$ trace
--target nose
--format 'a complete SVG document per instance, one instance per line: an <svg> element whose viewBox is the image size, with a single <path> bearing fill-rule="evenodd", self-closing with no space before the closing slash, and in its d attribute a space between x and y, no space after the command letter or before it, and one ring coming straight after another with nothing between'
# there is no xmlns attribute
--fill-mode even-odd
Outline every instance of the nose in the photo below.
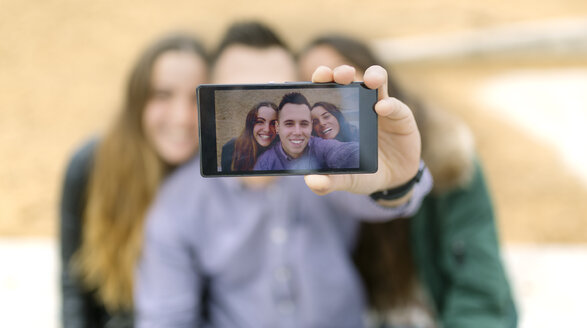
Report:
<svg viewBox="0 0 587 328"><path fill-rule="evenodd" d="M193 124L195 119L196 109L196 104L192 101L191 97L177 97L174 102L172 112L173 116L173 120L176 124L187 125Z"/></svg>
<svg viewBox="0 0 587 328"><path fill-rule="evenodd" d="M263 125L263 131L265 132L269 132L271 129L270 130L271 126L270 122L265 122Z"/></svg>
<svg viewBox="0 0 587 328"><path fill-rule="evenodd" d="M294 129L295 134L301 134L301 126L298 124L295 125L295 131Z"/></svg>

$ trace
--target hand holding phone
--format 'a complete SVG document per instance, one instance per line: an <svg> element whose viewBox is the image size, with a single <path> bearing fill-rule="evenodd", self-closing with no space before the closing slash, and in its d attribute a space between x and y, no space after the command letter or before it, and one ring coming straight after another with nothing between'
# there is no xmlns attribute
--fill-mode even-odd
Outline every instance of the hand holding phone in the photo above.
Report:
<svg viewBox="0 0 587 328"><path fill-rule="evenodd" d="M363 194L370 194L376 191L390 189L402 185L414 177L418 171L421 155L421 139L415 119L409 107L397 99L389 97L387 89L387 73L385 69L379 66L372 66L364 72L364 83L369 89L378 89L378 101L375 106L375 110L378 116L378 171L373 174L367 174L306 176L306 183L313 191L319 194L325 194L337 190L343 190ZM313 82L324 83L328 82L349 83L355 75L355 70L350 66L344 65L338 67L333 70L324 66L319 67L314 73L312 78Z"/></svg>

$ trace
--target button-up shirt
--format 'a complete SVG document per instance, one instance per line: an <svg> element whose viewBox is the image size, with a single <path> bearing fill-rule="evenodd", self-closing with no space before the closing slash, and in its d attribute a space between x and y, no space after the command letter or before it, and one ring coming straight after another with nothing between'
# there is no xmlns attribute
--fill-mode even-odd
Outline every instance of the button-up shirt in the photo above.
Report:
<svg viewBox="0 0 587 328"><path fill-rule="evenodd" d="M323 139L319 137L311 136L304 152L297 158L292 158L285 153L282 146L281 141L278 141L258 158L254 168L256 170L294 170L292 169L308 170L342 168L346 169L359 168L359 142L342 142L332 139Z"/></svg>
<svg viewBox="0 0 587 328"><path fill-rule="evenodd" d="M175 172L165 183L147 217L144 244L135 282L136 327L252 327L362 327L365 302L360 279L351 258L351 254L360 220L385 220L414 214L432 184L428 171L416 186L411 201L397 208L382 207L367 196L341 192L319 196L310 191L301 177L280 177L268 187L256 189L245 187L238 178L202 178L199 173L199 160L195 159Z"/></svg>

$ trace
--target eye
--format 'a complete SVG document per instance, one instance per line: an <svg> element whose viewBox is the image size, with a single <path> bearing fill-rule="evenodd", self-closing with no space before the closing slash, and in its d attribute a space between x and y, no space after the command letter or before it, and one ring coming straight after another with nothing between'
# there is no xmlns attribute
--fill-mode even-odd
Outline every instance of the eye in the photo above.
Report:
<svg viewBox="0 0 587 328"><path fill-rule="evenodd" d="M304 127L308 127L310 124L310 122L308 121L302 121L301 123L300 121L300 126Z"/></svg>

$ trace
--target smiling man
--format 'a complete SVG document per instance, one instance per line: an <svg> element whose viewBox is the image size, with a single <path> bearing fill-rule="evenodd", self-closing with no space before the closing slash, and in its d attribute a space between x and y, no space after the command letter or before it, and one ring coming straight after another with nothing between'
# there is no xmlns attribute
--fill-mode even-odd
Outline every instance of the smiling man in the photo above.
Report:
<svg viewBox="0 0 587 328"><path fill-rule="evenodd" d="M300 93L293 92L284 95L278 107L278 120L276 129L281 140L260 156L254 168L256 170L322 169L333 168L359 168L359 142L341 142L333 139L329 140L311 136L312 130L312 120L309 101Z"/></svg>

